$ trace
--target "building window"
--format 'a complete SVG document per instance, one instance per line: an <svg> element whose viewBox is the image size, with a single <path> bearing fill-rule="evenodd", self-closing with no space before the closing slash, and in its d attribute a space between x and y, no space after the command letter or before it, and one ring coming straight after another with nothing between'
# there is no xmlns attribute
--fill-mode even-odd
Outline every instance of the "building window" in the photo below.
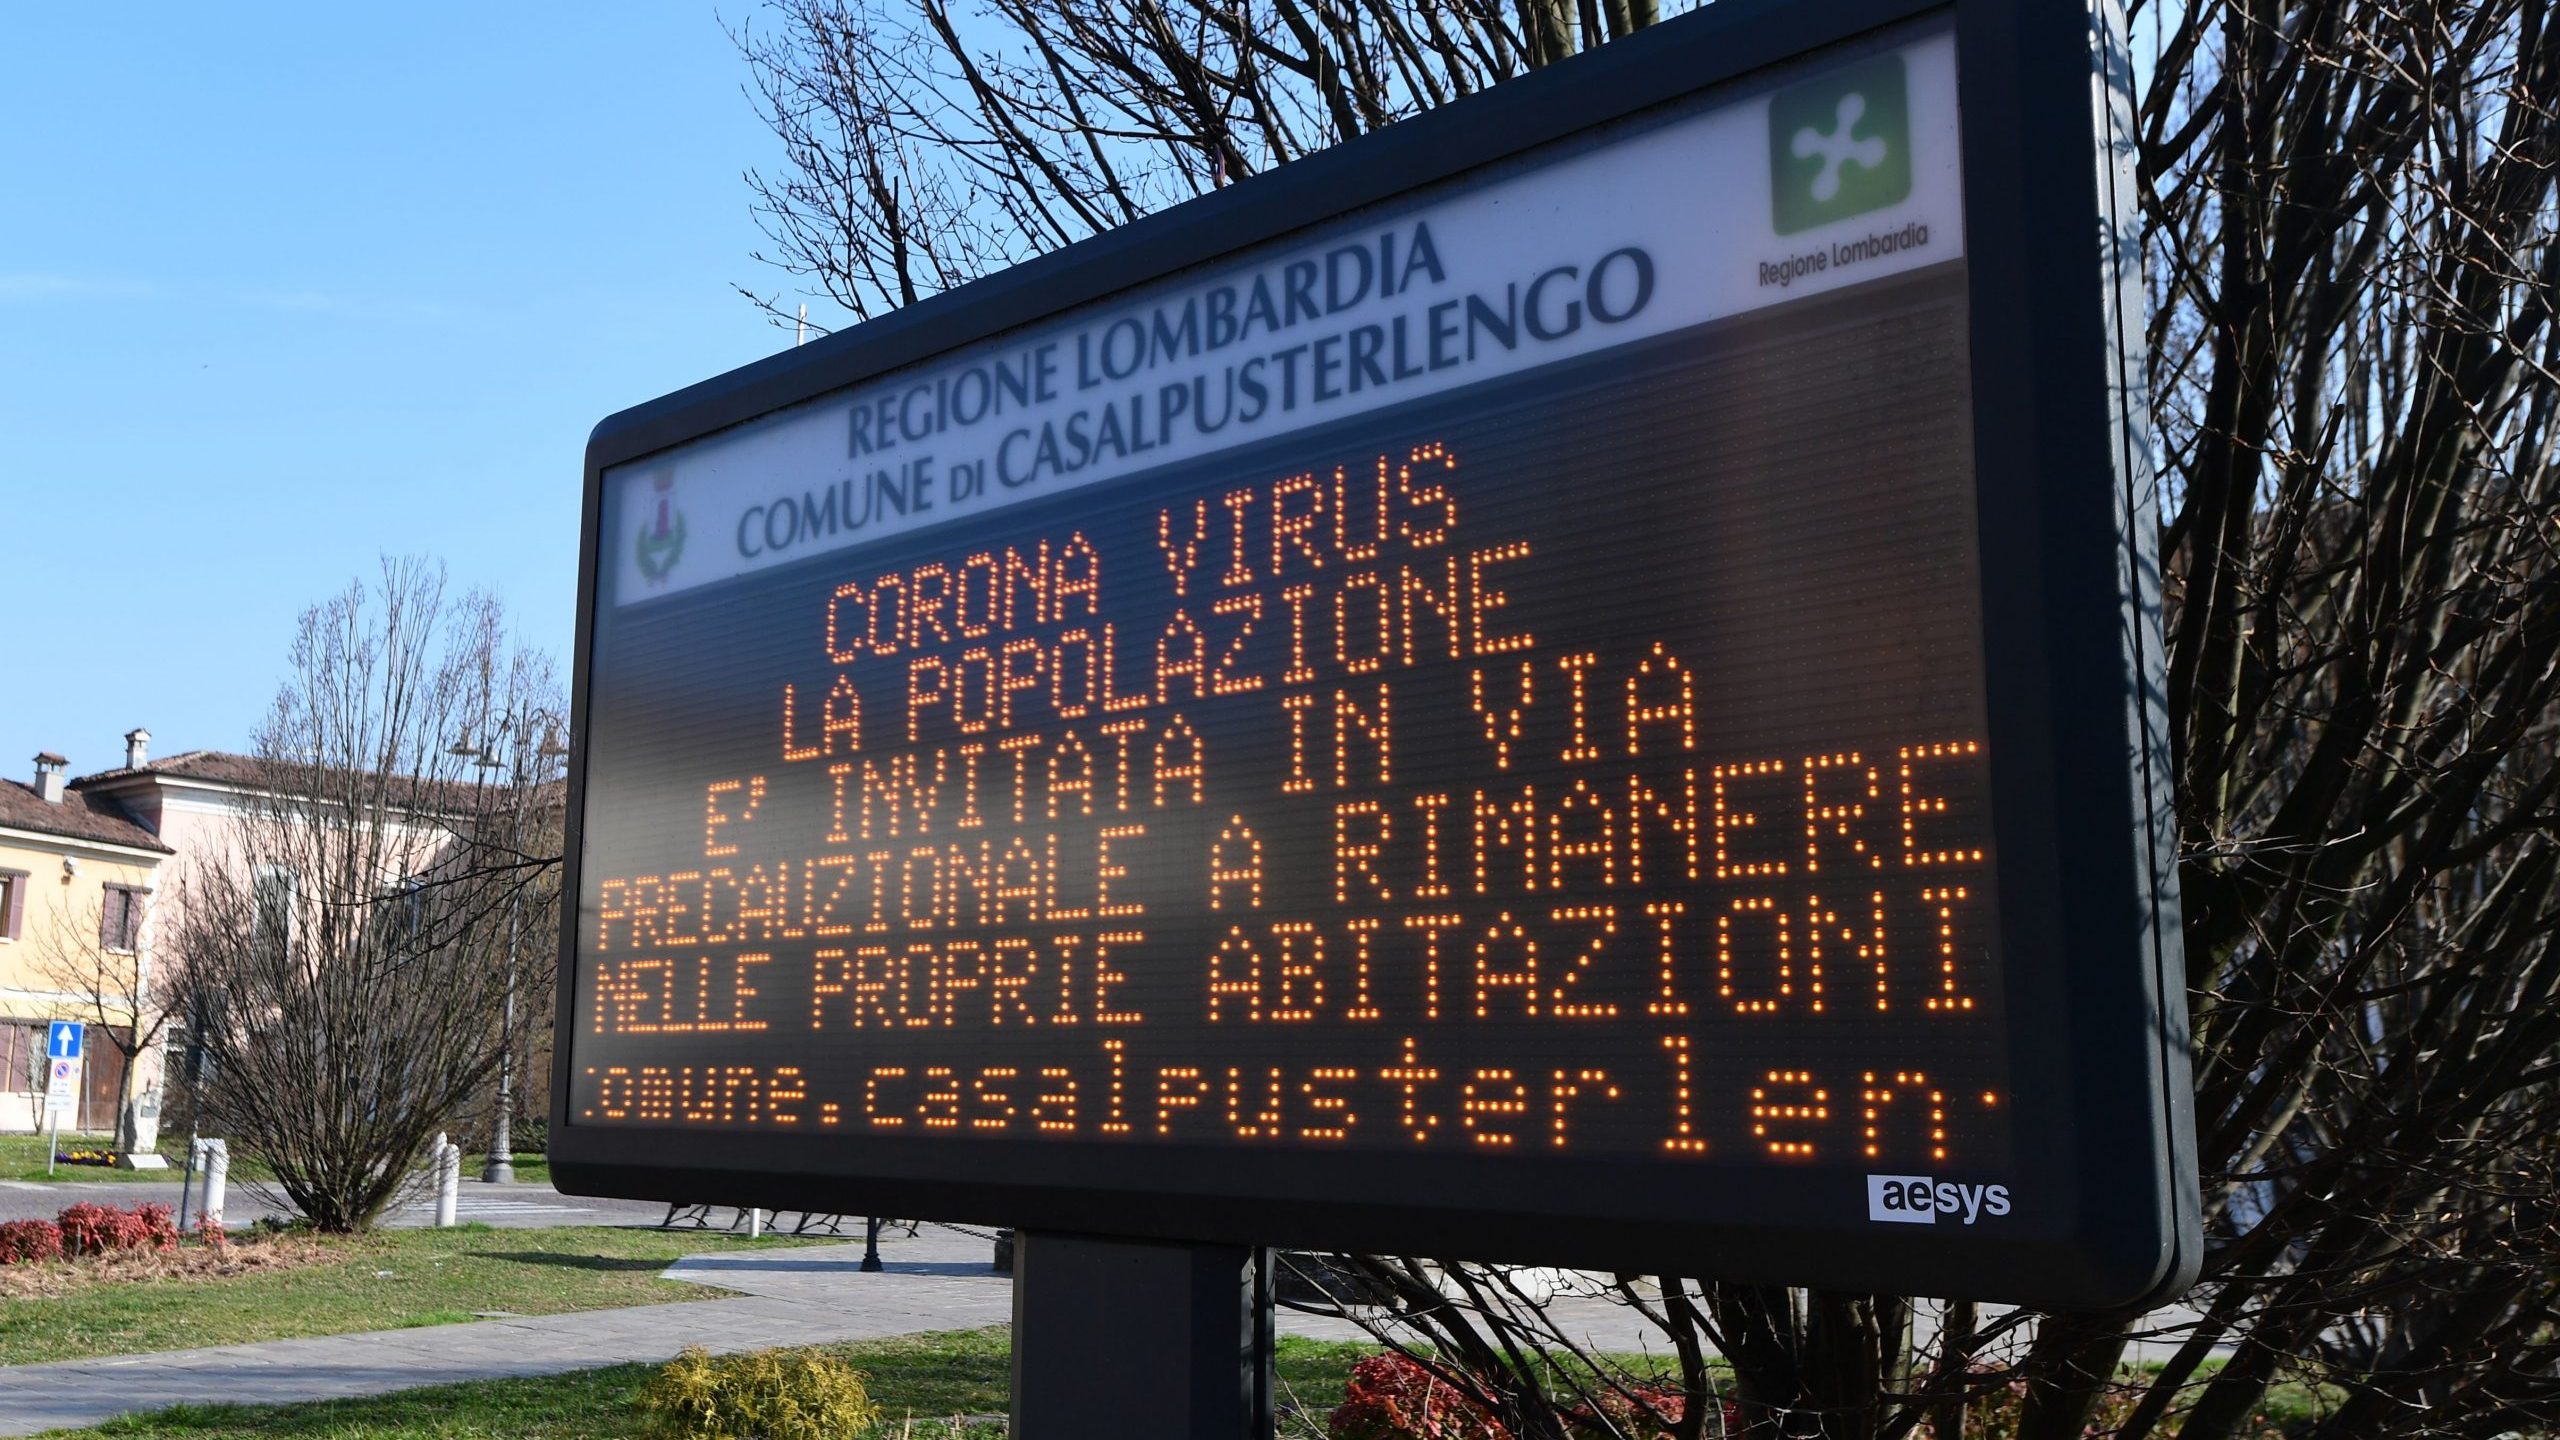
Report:
<svg viewBox="0 0 2560 1440"><path fill-rule="evenodd" d="M104 949L114 952L129 952L137 950L147 892L137 887L110 885L103 887L100 943Z"/></svg>
<svg viewBox="0 0 2560 1440"><path fill-rule="evenodd" d="M252 941L261 955L279 959L289 952L294 936L297 887L292 872L282 867L266 866L256 870L252 883L253 927Z"/></svg>
<svg viewBox="0 0 2560 1440"><path fill-rule="evenodd" d="M0 1021L0 1092L21 1093L40 1091L43 1087L45 1065L44 1044L45 1027L42 1022Z"/></svg>
<svg viewBox="0 0 2560 1440"><path fill-rule="evenodd" d="M415 950L428 927L428 881L421 877L412 877L383 892L370 914L376 946L384 955L403 955Z"/></svg>
<svg viewBox="0 0 2560 1440"><path fill-rule="evenodd" d="M210 1050L201 1043L196 1033L174 1020L165 1033L163 1045L177 1083L187 1087L191 1093L204 1082L213 1078L216 1066Z"/></svg>
<svg viewBox="0 0 2560 1440"><path fill-rule="evenodd" d="M28 888L29 872L0 868L0 941L13 941L20 938L25 900Z"/></svg>

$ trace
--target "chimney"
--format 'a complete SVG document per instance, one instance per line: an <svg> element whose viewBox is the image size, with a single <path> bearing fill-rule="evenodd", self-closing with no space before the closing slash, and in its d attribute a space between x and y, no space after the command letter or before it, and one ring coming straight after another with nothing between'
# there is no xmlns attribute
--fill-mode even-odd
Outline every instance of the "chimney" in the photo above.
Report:
<svg viewBox="0 0 2560 1440"><path fill-rule="evenodd" d="M68 762L65 756L48 751L39 753L35 758L36 769L35 790L46 803L61 803L65 789L65 772Z"/></svg>
<svg viewBox="0 0 2560 1440"><path fill-rule="evenodd" d="M147 763L150 732L144 728L138 727L125 734L126 753L125 768L140 768Z"/></svg>

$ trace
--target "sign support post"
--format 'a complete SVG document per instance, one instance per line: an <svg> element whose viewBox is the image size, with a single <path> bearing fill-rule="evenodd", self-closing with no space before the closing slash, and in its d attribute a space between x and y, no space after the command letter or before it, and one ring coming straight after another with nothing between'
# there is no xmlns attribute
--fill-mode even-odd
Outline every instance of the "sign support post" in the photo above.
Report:
<svg viewBox="0 0 2560 1440"><path fill-rule="evenodd" d="M52 1021L47 1030L48 1082L45 1099L48 1141L47 1148L47 1175L54 1173L59 1146L60 1116L78 1104L82 1089L85 1054L85 1025L74 1021Z"/></svg>
<svg viewBox="0 0 2560 1440"><path fill-rule="evenodd" d="M1130 1435L1178 1435L1210 1440L1267 1440L1274 1434L1272 1251L1242 1246L1122 1241L1041 1231L1016 1235L1010 1434L1021 1440L1103 1440Z"/></svg>
<svg viewBox="0 0 2560 1440"><path fill-rule="evenodd" d="M48 1138L47 1155L47 1176L53 1173L58 1152L61 1117L78 1103L85 1077L83 1060L76 1057L65 1059L58 1058L50 1062L50 1071L45 1101Z"/></svg>

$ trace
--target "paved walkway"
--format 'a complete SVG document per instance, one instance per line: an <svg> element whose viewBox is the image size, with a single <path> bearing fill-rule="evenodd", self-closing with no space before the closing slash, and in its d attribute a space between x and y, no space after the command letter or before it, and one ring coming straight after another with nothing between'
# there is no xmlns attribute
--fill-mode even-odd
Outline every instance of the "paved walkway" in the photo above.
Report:
<svg viewBox="0 0 2560 1440"><path fill-rule="evenodd" d="M860 1247L829 1246L768 1255L728 1253L687 1257L668 1269L667 1277L830 1309L868 1308L880 1302L882 1275L862 1275L858 1269ZM927 1224L914 1239L895 1231L882 1242L888 1274L947 1277L994 1289L1004 1298L1005 1313L995 1319L1010 1319L1010 1280L989 1274L990 1248L984 1238L945 1227ZM1661 1336L1618 1303L1561 1294L1549 1300L1547 1315L1557 1326L1591 1348L1626 1351L1662 1346ZM1374 1337L1351 1320L1295 1312L1283 1305L1276 1316L1281 1334L1323 1339L1366 1340ZM971 1320L916 1328L949 1329L994 1322Z"/></svg>
<svg viewBox="0 0 2560 1440"><path fill-rule="evenodd" d="M546 1184L487 1185L468 1177L459 1188L459 1218L505 1228L592 1224L655 1225L667 1214L663 1203L564 1196ZM83 1181L73 1177L54 1181L0 1180L0 1221L28 1218L50 1218L67 1205L84 1200L125 1207L153 1201L177 1208L182 1183L173 1171L168 1180ZM234 1180L226 1192L226 1219L234 1228L267 1216L285 1216L291 1212L255 1182ZM384 1218L384 1225L419 1229L433 1222L432 1197L422 1195L408 1199Z"/></svg>

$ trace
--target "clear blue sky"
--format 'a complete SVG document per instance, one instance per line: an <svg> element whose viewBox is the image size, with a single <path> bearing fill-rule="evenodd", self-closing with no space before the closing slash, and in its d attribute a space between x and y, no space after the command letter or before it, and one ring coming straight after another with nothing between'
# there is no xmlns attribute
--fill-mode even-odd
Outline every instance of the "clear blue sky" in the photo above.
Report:
<svg viewBox="0 0 2560 1440"><path fill-rule="evenodd" d="M121 763L121 732L146 724L157 752L242 747L273 695L296 612L394 552L442 556L456 583L497 592L528 639L567 661L574 602L580 463L586 432L607 413L788 345L730 286L778 287L778 274L748 258L759 242L740 172L777 156L739 87L747 75L708 0L583 5L11 7L0 61L0 772L24 781L39 748L65 752L77 774Z"/></svg>

